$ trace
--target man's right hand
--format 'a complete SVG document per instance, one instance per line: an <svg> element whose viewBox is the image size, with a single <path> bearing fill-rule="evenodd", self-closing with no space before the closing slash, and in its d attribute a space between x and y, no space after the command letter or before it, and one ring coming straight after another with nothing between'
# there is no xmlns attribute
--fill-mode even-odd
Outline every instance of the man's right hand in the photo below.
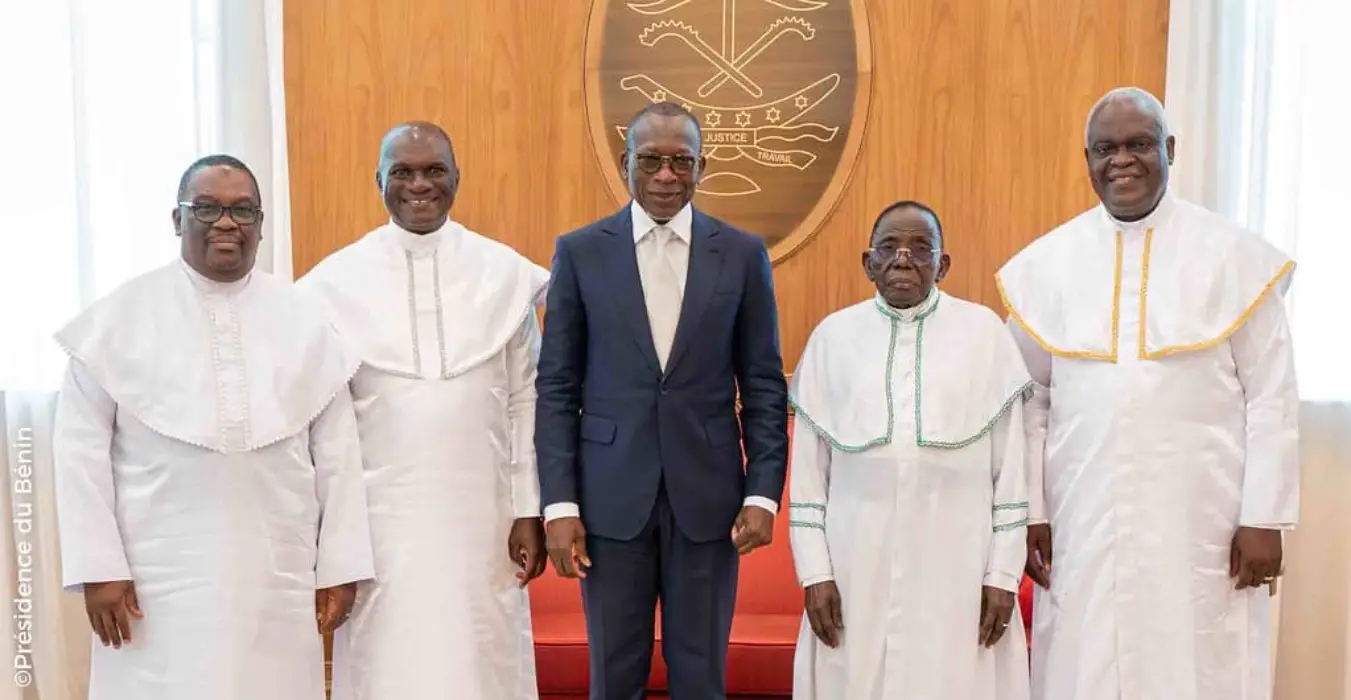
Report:
<svg viewBox="0 0 1351 700"><path fill-rule="evenodd" d="M1050 589L1050 579L1052 560L1052 532L1049 524L1028 525L1027 532L1027 557L1025 569L1026 574L1037 584L1046 589Z"/></svg>
<svg viewBox="0 0 1351 700"><path fill-rule="evenodd" d="M813 632L827 647L838 648L843 630L842 611L840 594L835 581L828 581L808 586L805 590L804 606Z"/></svg>
<svg viewBox="0 0 1351 700"><path fill-rule="evenodd" d="M83 587L87 613L93 630L105 647L110 645L117 650L124 644L132 641L131 622L130 617L143 618L132 580L106 582L85 583Z"/></svg>
<svg viewBox="0 0 1351 700"><path fill-rule="evenodd" d="M566 517L549 521L545 526L546 536L546 546L549 558L558 574L566 578L586 578L585 568L592 566L586 551L586 531L579 517Z"/></svg>

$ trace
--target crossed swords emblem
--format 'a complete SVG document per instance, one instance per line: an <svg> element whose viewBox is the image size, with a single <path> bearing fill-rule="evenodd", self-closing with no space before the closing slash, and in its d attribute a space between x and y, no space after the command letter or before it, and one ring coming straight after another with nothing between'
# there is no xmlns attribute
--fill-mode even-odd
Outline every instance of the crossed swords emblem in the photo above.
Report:
<svg viewBox="0 0 1351 700"><path fill-rule="evenodd" d="M785 36L793 33L808 42L815 36L815 29L801 17L785 16L774 21L753 43L737 53L734 26L737 0L723 0L722 19L722 50L715 49L703 40L698 30L686 23L674 20L663 20L648 26L639 37L640 44L649 47L666 38L674 38L682 41L718 71L698 88L697 93L700 97L707 97L719 89L729 81L733 82L753 97L760 98L764 95L764 89L744 71L767 49ZM630 8L643 14L654 15L664 14L684 5L693 0L655 0L654 2L629 4ZM803 12L818 9L828 4L823 0L761 0L788 11Z"/></svg>

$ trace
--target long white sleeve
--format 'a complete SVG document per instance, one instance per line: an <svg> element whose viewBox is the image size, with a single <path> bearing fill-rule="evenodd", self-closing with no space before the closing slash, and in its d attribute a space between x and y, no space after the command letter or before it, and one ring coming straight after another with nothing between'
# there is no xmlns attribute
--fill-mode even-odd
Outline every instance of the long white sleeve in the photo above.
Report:
<svg viewBox="0 0 1351 700"><path fill-rule="evenodd" d="M1034 383L1032 395L1024 406L1023 424L1025 439L1025 455L1024 466L1027 480L1028 524L1044 524L1050 521L1045 506L1044 478L1045 446L1050 410L1050 390L1053 360L1052 356L1026 333L1014 320L1010 318L1008 325Z"/></svg>
<svg viewBox="0 0 1351 700"><path fill-rule="evenodd" d="M1239 525L1249 527L1292 530L1298 521L1300 481L1298 422L1299 400L1290 330L1282 298L1273 292L1259 305L1247 322L1231 336L1231 349L1246 402L1246 439L1244 480Z"/></svg>
<svg viewBox="0 0 1351 700"><path fill-rule="evenodd" d="M511 443L511 505L515 519L541 517L540 490L534 441L534 425L537 396L535 386L542 338L537 319L532 313L525 321L505 350L510 385L508 403Z"/></svg>
<svg viewBox="0 0 1351 700"><path fill-rule="evenodd" d="M993 488L992 517L993 532L986 572L983 584L1016 593L1020 584L1025 563L1028 516L1027 483L1025 466L1026 444L1023 422L1023 402L1015 402L995 424L991 433L991 452Z"/></svg>
<svg viewBox="0 0 1351 700"><path fill-rule="evenodd" d="M832 454L830 444L808 427L805 420L794 421L789 489L789 520L790 543L795 567L800 584L805 587L834 579L825 528L825 519L828 500L829 480Z"/></svg>
<svg viewBox="0 0 1351 700"><path fill-rule="evenodd" d="M351 582L375 579L374 562L361 454L356 417L350 392L345 386L311 425L310 449L316 472L316 489L321 511L316 574L316 587L322 589Z"/></svg>
<svg viewBox="0 0 1351 700"><path fill-rule="evenodd" d="M63 587L79 591L84 583L131 580L131 573L116 516L116 497L111 453L115 427L116 404L78 361L70 360L59 396L54 427L54 463L57 510L61 548Z"/></svg>

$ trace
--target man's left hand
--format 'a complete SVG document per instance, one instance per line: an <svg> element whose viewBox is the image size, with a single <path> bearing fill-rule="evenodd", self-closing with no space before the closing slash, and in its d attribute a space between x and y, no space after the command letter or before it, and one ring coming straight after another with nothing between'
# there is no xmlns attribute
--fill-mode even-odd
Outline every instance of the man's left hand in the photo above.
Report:
<svg viewBox="0 0 1351 700"><path fill-rule="evenodd" d="M545 545L545 535L542 519L533 517L515 519L510 532L507 545L509 559L521 570L516 575L521 587L525 587L528 583L542 574L548 561Z"/></svg>
<svg viewBox="0 0 1351 700"><path fill-rule="evenodd" d="M740 555L745 555L756 549L770 544L773 536L773 515L766 509L756 506L743 506L738 515L731 532L732 540Z"/></svg>
<svg viewBox="0 0 1351 700"><path fill-rule="evenodd" d="M1236 579L1236 591L1271 584L1282 572L1283 551L1282 546L1282 532L1275 530L1247 527L1239 527L1232 541L1231 549L1230 576Z"/></svg>
<svg viewBox="0 0 1351 700"><path fill-rule="evenodd" d="M316 590L316 618L321 634L329 634L338 628L347 620L355 600L357 589L357 583L353 582L332 587Z"/></svg>
<svg viewBox="0 0 1351 700"><path fill-rule="evenodd" d="M1015 601L1014 593L991 586L983 586L982 597L979 636L979 643L986 648L992 647L1003 637L1010 623Z"/></svg>

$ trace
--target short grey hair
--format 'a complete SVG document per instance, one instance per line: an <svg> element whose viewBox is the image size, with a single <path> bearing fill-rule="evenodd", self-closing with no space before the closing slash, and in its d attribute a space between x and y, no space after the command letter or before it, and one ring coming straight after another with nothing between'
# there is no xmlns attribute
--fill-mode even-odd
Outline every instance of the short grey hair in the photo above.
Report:
<svg viewBox="0 0 1351 700"><path fill-rule="evenodd" d="M1166 112L1162 103L1151 92L1137 87L1129 86L1114 89L1102 96L1089 111L1085 126L1085 135L1084 139L1086 148L1090 146L1089 139L1092 123L1097 116L1107 105L1118 102L1128 102L1132 103L1143 112L1153 118L1158 124L1162 137L1166 138L1173 135L1170 128Z"/></svg>

